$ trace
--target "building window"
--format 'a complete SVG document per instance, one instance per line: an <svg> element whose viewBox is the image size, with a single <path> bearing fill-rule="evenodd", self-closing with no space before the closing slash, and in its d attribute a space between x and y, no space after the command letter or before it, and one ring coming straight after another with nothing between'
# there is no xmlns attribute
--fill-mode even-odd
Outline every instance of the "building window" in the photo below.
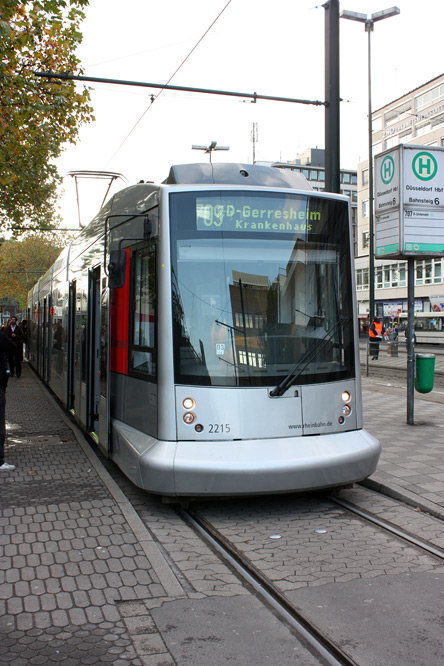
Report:
<svg viewBox="0 0 444 666"><path fill-rule="evenodd" d="M377 289L383 288L383 268L381 267L377 267L375 273L376 281L376 285L375 285Z"/></svg>
<svg viewBox="0 0 444 666"><path fill-rule="evenodd" d="M385 145L386 149L388 149L396 146L399 145L400 141L400 137L399 134L398 134L386 140Z"/></svg>
<svg viewBox="0 0 444 666"><path fill-rule="evenodd" d="M252 367L266 367L265 356L264 354L257 354L253 352L248 351L248 364ZM243 365L247 365L247 352L244 350L239 350L238 354L239 364Z"/></svg>
<svg viewBox="0 0 444 666"><path fill-rule="evenodd" d="M382 128L382 116L380 116L372 120L372 132L374 133L380 131Z"/></svg>
<svg viewBox="0 0 444 666"><path fill-rule="evenodd" d="M432 275L433 277L432 270L432 261L431 259L424 262L424 278L425 284L431 284L432 282Z"/></svg>
<svg viewBox="0 0 444 666"><path fill-rule="evenodd" d="M399 265L399 286L404 287L407 285L406 274L406 267L405 263L403 263Z"/></svg>
<svg viewBox="0 0 444 666"><path fill-rule="evenodd" d="M412 105L409 99L398 106L387 111L384 115L385 128L405 119L409 119L411 116Z"/></svg>
<svg viewBox="0 0 444 666"><path fill-rule="evenodd" d="M421 285L424 283L423 280L423 262L416 261L416 285Z"/></svg>
<svg viewBox="0 0 444 666"><path fill-rule="evenodd" d="M369 200L364 200L362 203L362 216L364 217L368 217L369 213Z"/></svg>
<svg viewBox="0 0 444 666"><path fill-rule="evenodd" d="M444 84L442 84L424 93L415 98L415 112L417 113L422 110L444 99Z"/></svg>
<svg viewBox="0 0 444 666"><path fill-rule="evenodd" d="M364 290L368 289L369 285L369 269L367 268L365 269L358 269L356 273L357 290Z"/></svg>
<svg viewBox="0 0 444 666"><path fill-rule="evenodd" d="M428 123L420 127L416 127L416 136L418 137L430 132L432 128L431 129L431 124L429 121Z"/></svg>
<svg viewBox="0 0 444 666"><path fill-rule="evenodd" d="M441 115L436 118L433 118L432 123L432 129L435 130L444 125L444 115L441 114Z"/></svg>
<svg viewBox="0 0 444 666"><path fill-rule="evenodd" d="M442 259L428 259L426 260L417 260L415 263L415 281L416 285L427 285L435 283L438 284L442 282Z"/></svg>
<svg viewBox="0 0 444 666"><path fill-rule="evenodd" d="M240 312L236 312L235 315L235 323L236 327L240 328L244 328L244 324L245 324L245 328L253 328L253 315L248 313L243 314Z"/></svg>
<svg viewBox="0 0 444 666"><path fill-rule="evenodd" d="M377 142L379 143L373 144L373 155L377 155L378 153L382 152L383 148L382 146L382 142Z"/></svg>
<svg viewBox="0 0 444 666"><path fill-rule="evenodd" d="M364 169L362 172L362 184L363 186L368 185L369 181L369 171L368 169Z"/></svg>
<svg viewBox="0 0 444 666"><path fill-rule="evenodd" d="M370 235L368 231L364 231L362 234L362 244L363 248L365 248L369 247L369 239Z"/></svg>

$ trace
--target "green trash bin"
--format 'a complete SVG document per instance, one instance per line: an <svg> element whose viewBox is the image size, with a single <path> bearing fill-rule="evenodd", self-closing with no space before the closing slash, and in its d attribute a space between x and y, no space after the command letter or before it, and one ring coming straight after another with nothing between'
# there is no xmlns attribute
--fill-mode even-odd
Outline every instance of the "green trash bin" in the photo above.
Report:
<svg viewBox="0 0 444 666"><path fill-rule="evenodd" d="M418 354L416 356L416 367L415 390L421 393L427 393L432 391L434 383L435 355L431 354Z"/></svg>

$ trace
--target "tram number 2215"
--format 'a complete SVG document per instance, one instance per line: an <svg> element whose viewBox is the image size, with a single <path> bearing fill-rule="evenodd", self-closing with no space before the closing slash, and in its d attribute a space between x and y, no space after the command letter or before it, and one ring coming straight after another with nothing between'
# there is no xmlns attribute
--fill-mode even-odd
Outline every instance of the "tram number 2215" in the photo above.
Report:
<svg viewBox="0 0 444 666"><path fill-rule="evenodd" d="M222 433L226 432L226 433L230 432L231 428L230 424L209 424L209 433L215 434Z"/></svg>

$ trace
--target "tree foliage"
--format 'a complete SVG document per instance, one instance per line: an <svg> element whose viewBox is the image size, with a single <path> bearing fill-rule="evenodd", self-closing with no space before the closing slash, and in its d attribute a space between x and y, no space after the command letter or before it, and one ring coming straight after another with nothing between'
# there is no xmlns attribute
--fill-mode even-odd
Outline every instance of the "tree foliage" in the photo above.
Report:
<svg viewBox="0 0 444 666"><path fill-rule="evenodd" d="M66 242L57 236L54 240L53 234L29 234L22 240L6 240L0 247L0 296L2 300L7 298L17 300L21 310L27 308L27 298L28 292L37 281L54 262L60 253Z"/></svg>
<svg viewBox="0 0 444 666"><path fill-rule="evenodd" d="M88 0L1 0L0 11L0 228L4 229L18 224L34 228L56 221L57 187L61 180L54 162L67 142L75 143L80 125L93 119L88 90L78 90L73 82L61 82L35 77L34 71L79 72L79 61L74 52L82 39L79 27L84 15L83 8L88 5Z"/></svg>

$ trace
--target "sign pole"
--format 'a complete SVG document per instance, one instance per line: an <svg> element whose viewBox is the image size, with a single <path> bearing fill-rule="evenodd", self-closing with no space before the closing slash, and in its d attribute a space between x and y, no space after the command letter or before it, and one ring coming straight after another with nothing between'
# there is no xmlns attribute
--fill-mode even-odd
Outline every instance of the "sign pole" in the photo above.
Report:
<svg viewBox="0 0 444 666"><path fill-rule="evenodd" d="M375 237L375 254L380 259L406 259L408 274L408 319L406 332L407 352L407 424L414 425L414 398L416 367L414 323L415 295L415 260L431 257L444 257L444 147L433 147L408 144L401 144L376 156L375 161L375 210L376 214Z"/></svg>
<svg viewBox="0 0 444 666"><path fill-rule="evenodd" d="M407 424L414 425L414 391L415 369L414 334L414 299L415 277L415 261L414 257L408 257L408 305L407 338Z"/></svg>

